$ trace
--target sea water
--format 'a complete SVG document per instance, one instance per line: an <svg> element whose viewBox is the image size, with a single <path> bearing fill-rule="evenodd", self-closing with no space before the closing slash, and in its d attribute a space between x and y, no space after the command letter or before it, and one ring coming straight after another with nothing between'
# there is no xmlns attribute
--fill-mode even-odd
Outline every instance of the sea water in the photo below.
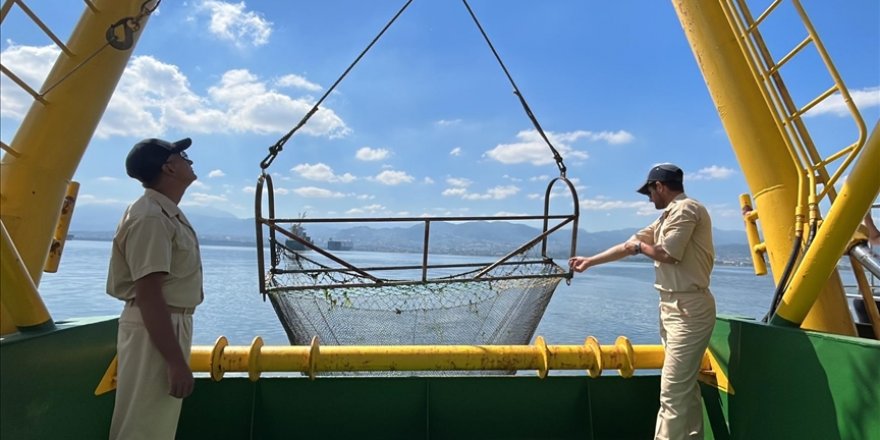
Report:
<svg viewBox="0 0 880 440"><path fill-rule="evenodd" d="M544 337L548 344L582 344L587 336L596 336L601 344L611 344L620 335L626 336L635 344L659 344L657 294L653 287L654 271L651 263L622 261L595 267L574 277L570 284L560 283L535 333ZM288 345L287 337L270 303L258 292L257 252L255 248L245 247L202 245L205 299L194 315L194 345L211 345L220 336L226 336L231 345L249 345L255 336L261 336L267 345ZM55 274L44 274L39 289L54 321L85 317L119 316L123 303L107 295L105 287L111 241L72 240L66 243L59 272ZM719 314L759 319L766 313L773 295L774 286L770 276L756 277L749 267L716 266L712 276L711 290L715 296ZM349 251L338 253L345 259L359 265L419 264L421 256L417 254L395 254L372 252ZM461 261L461 257L431 256L431 263L440 264L446 259ZM476 257L475 261L488 261L487 257Z"/></svg>

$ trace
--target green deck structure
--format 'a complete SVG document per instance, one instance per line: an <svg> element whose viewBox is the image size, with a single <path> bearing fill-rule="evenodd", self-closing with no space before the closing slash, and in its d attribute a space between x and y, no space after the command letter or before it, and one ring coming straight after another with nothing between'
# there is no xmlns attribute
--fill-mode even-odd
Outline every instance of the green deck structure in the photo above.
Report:
<svg viewBox="0 0 880 440"><path fill-rule="evenodd" d="M539 439L644 439L652 436L658 402L659 376L655 373L626 379L616 376L552 375L542 380L536 376L378 377L320 377L314 381L304 377L265 377L254 383L243 377L229 377L217 382L201 377L192 396L184 401L178 438L271 438ZM866 386L877 381L880 362L880 342L769 326L752 321L720 317L710 346L728 376L735 394L730 395L703 384L708 439L779 439L783 438L880 439L880 387ZM114 395L94 396L94 390L114 354L116 323L115 319L62 323L55 332L6 338L0 346L2 373L2 438L104 438L108 432Z"/></svg>

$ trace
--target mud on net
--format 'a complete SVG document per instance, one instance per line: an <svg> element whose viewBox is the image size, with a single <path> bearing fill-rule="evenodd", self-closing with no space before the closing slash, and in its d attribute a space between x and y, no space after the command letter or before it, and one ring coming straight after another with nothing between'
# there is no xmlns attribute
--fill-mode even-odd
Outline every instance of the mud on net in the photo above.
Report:
<svg viewBox="0 0 880 440"><path fill-rule="evenodd" d="M471 264L475 269L459 274L441 274L425 281L410 281L423 275L421 269L394 274L395 278L371 279L347 268L325 265L298 252L283 249L278 254L281 269L269 272L267 281L270 299L283 324L291 344L308 345L313 336L318 336L322 344L356 345L511 344L528 344L556 287L567 273L550 259L529 258L525 252L474 279L489 264Z"/></svg>

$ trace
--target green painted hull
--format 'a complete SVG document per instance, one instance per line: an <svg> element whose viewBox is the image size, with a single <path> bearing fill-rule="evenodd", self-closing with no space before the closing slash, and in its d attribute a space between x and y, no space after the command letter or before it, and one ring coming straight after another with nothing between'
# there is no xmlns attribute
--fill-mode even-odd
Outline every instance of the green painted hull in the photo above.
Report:
<svg viewBox="0 0 880 440"><path fill-rule="evenodd" d="M644 439L652 436L660 383L657 374L632 377L551 376L543 380L533 376L475 377L341 377L310 380L304 377L266 377L254 383L244 378L226 378L219 382L199 379L194 394L185 401L178 438L363 438L452 439L473 438ZM748 321L721 317L710 344L735 389L733 396L703 384L707 438L762 439L803 438L840 439L880 439L880 387L867 385L877 382L880 362L880 342L772 327ZM114 354L116 321L108 320L64 324L49 334L8 337L1 344L2 386L0 438L103 438L107 435L114 395L94 396L93 392Z"/></svg>

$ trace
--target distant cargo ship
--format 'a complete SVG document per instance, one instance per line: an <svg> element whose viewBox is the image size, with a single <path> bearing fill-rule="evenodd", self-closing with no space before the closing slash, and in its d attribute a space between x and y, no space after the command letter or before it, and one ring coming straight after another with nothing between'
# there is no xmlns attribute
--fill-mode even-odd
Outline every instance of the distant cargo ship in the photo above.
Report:
<svg viewBox="0 0 880 440"><path fill-rule="evenodd" d="M328 240L327 245L328 250L335 251L345 251L353 249L353 242L350 240L333 240L332 238Z"/></svg>
<svg viewBox="0 0 880 440"><path fill-rule="evenodd" d="M301 224L298 223L291 226L290 232L306 241L311 244L313 243L312 239L305 231ZM285 242L285 246L291 250L296 251L303 251L308 249L304 244L296 240L292 239L287 239Z"/></svg>

